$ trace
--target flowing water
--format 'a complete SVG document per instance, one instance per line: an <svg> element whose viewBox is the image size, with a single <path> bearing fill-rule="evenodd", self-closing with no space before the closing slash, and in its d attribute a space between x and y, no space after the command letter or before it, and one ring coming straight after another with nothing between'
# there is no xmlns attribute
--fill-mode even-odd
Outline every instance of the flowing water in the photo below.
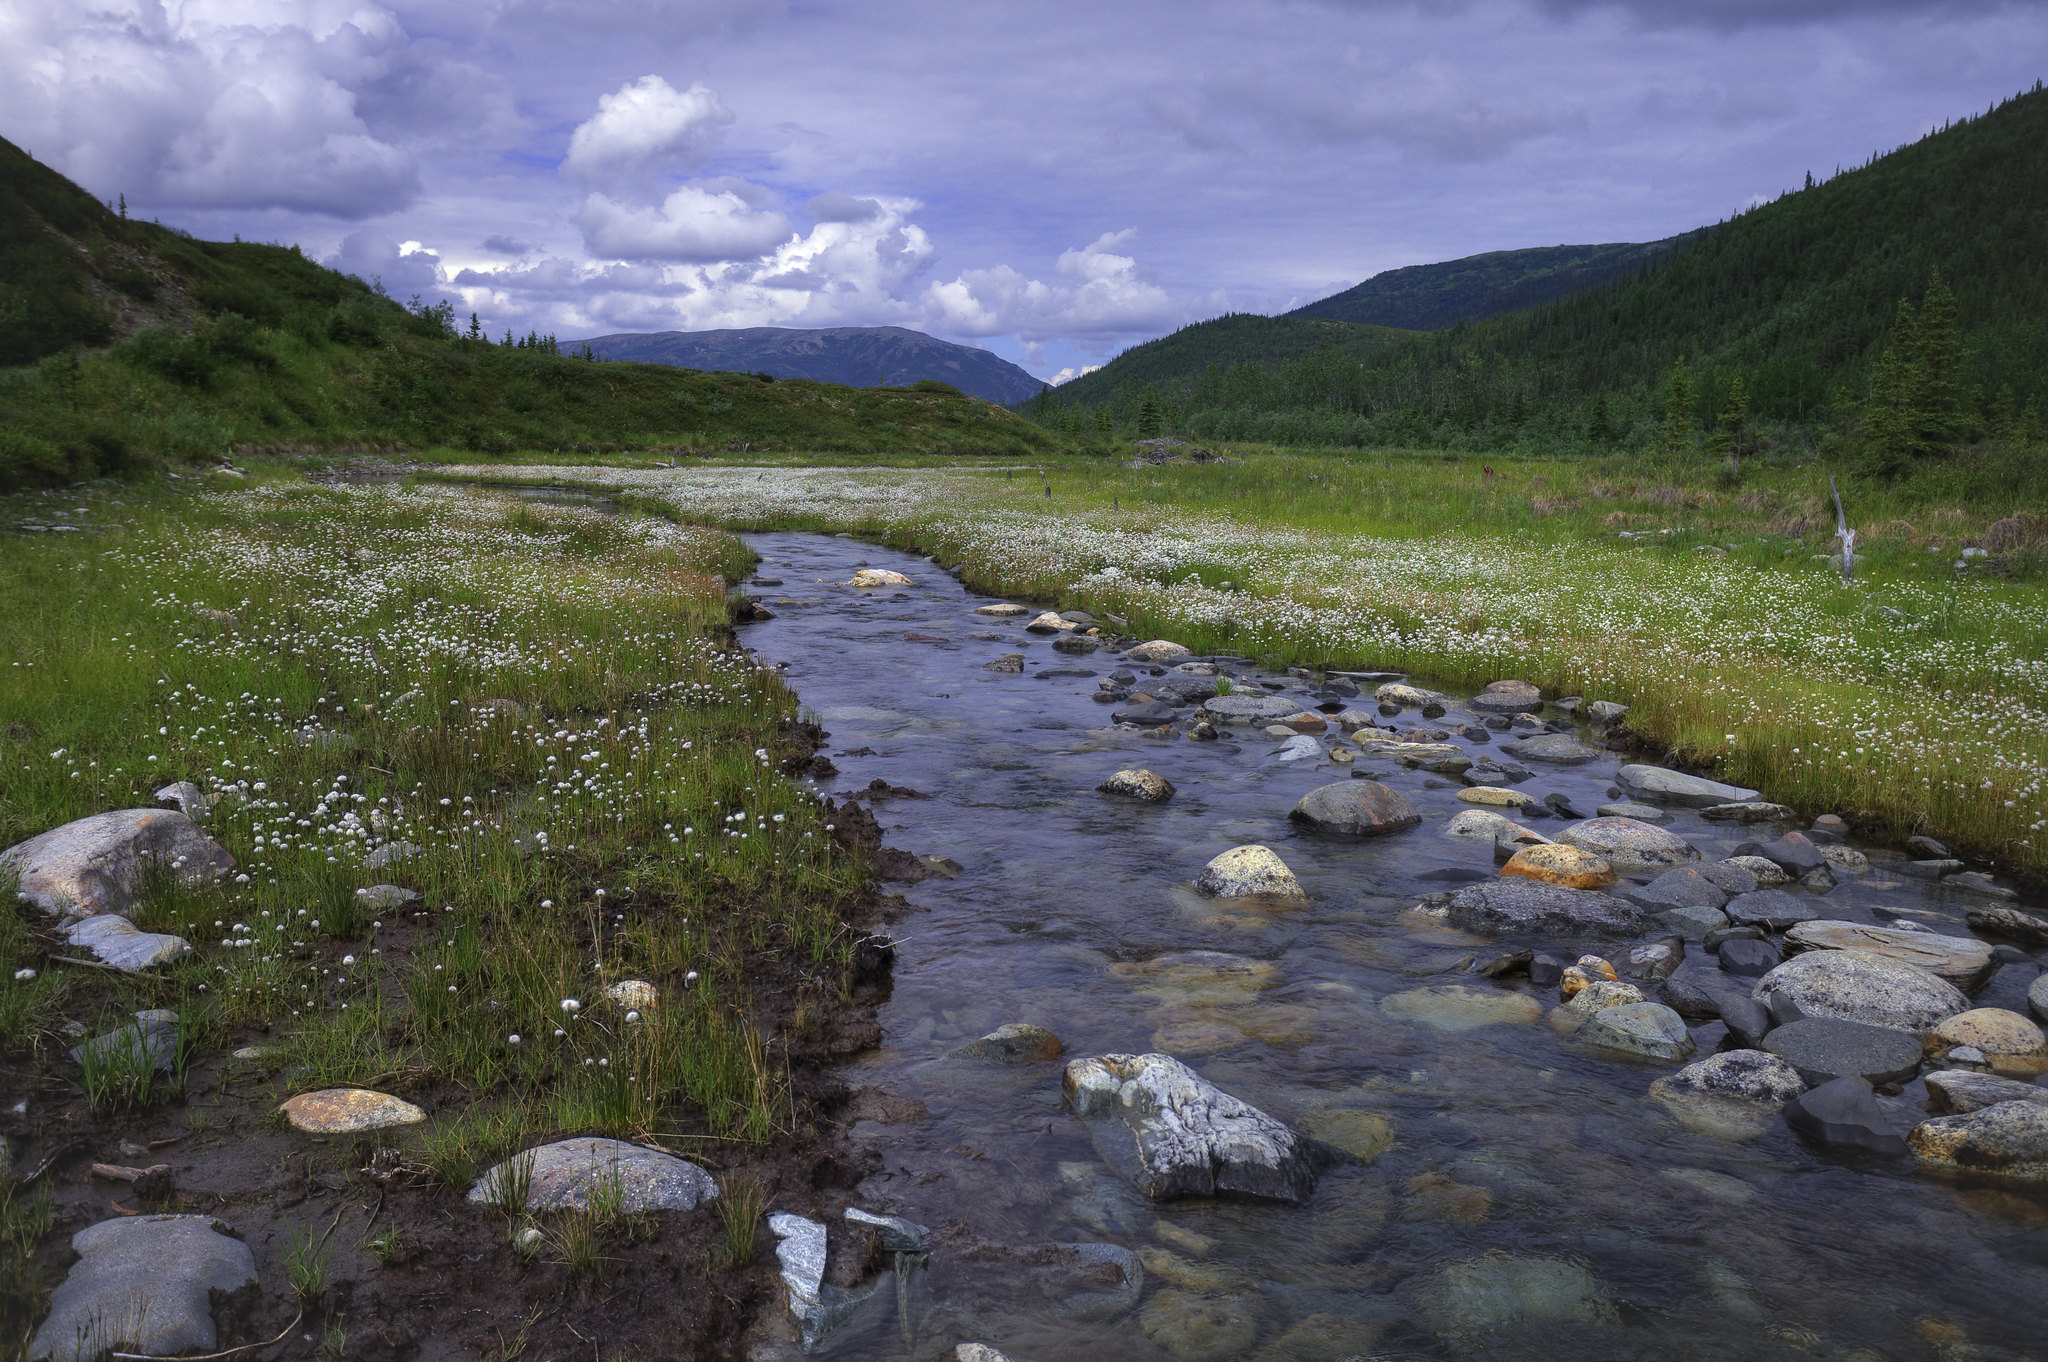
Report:
<svg viewBox="0 0 2048 1362"><path fill-rule="evenodd" d="M1901 1160L1861 1159L1813 1149L1773 1117L1747 1138L1693 1132L1647 1092L1666 1066L1588 1049L1542 1023L1557 993L1460 973L1463 962L1531 944L1568 960L1602 942L1483 940L1412 911L1419 896L1495 870L1491 845L1443 837L1457 786L1419 771L1386 776L1425 816L1421 828L1353 842L1296 831L1286 814L1302 793L1350 774L1327 761L1277 762L1277 740L1249 730L1209 743L1114 730L1094 677L1123 665L1107 652L1067 657L1020 626L973 613L983 603L931 562L841 537L755 535L772 620L744 627L743 641L784 673L827 730L840 773L820 790L860 798L873 778L928 794L877 802L887 844L958 861L962 872L911 886L882 1047L853 1066L847 1081L888 1094L854 1130L881 1161L854 1199L940 1231L927 1269L877 1291L823 1346L834 1358L950 1357L953 1343L978 1338L1019 1359L1250 1357L1987 1358L2042 1355L2048 1284L2048 1198L1938 1182ZM1152 1205L1111 1172L1061 1098L1059 1062L1004 1067L948 1055L1003 1022L1035 1022L1058 1034L1068 1055L1167 1051L1228 1092L1289 1121L1378 1156L1334 1168L1303 1207L1211 1200ZM1959 936L1968 895L1888 877L1880 854L1824 898L1824 916L1874 922L1905 916ZM1299 907L1260 909L1198 897L1188 883L1211 856L1249 841L1273 846L1310 892ZM1001 1250L1053 1243L1108 1243L1139 1251L1147 1269L1142 1304L1106 1288L1077 1298L1073 1274ZM1620 757L1537 771L1525 791L1562 794L1587 814L1606 801ZM1673 811L1672 827L1713 859L1768 833ZM1104 797L1095 785L1128 766L1163 773L1178 793L1157 806ZM2032 965L2004 966L1976 1002L2023 1011ZM1245 680L1313 705L1314 681L1226 664ZM1681 975L1719 992L1738 986L1693 942ZM858 591L842 585L861 564L908 574L909 588ZM1456 982L1483 995L1450 1002L1417 991ZM1023 675L984 669L1007 651L1026 655ZM1725 1028L1694 1026L1700 1057L1714 1052ZM1254 965L1168 959L1193 951L1223 952ZM1925 1101L1916 1081L1893 1109Z"/></svg>

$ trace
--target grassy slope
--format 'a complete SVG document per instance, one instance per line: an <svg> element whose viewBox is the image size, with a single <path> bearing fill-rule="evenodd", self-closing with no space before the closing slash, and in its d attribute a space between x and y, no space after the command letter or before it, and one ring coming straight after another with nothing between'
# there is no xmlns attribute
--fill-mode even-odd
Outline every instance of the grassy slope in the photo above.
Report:
<svg viewBox="0 0 2048 1362"><path fill-rule="evenodd" d="M1654 242L1556 246L1489 252L1452 261L1387 270L1346 290L1283 315L1291 317L1322 318L1416 330L1434 330L1525 309L1641 269L1676 248L1692 244L1695 233Z"/></svg>
<svg viewBox="0 0 2048 1362"><path fill-rule="evenodd" d="M1642 273L1511 315L1424 336L1378 350L1317 404L1286 383L1216 388L1184 407L1183 418L1241 403L1272 411L1292 404L1333 408L1352 420L1347 443L1549 444L1583 438L1593 395L1607 396L1621 425L1645 427L1661 409L1661 385L1675 358L1686 355L1698 380L1698 421L1711 421L1733 376L1744 375L1758 417L1810 428L1824 419L1838 384L1859 393L1900 298L1918 297L1931 269L1940 268L1956 293L1969 360L1965 386L1981 387L1987 401L2010 389L2010 411L2048 398L2048 94L2036 91L1828 181L1743 214ZM1148 383L1191 397L1204 374L1250 359L1277 372L1300 352L1280 343L1261 353L1237 318L1184 330L1172 366L1161 366L1143 346L1060 392L1067 402L1111 402L1122 417Z"/></svg>

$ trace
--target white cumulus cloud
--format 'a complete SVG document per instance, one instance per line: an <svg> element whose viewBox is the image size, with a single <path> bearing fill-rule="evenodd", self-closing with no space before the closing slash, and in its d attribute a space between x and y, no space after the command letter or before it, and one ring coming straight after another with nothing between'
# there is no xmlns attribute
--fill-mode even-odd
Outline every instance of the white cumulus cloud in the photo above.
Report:
<svg viewBox="0 0 2048 1362"><path fill-rule="evenodd" d="M1135 257L1114 250L1136 234L1128 230L1103 234L1088 246L1065 250L1057 260L1057 273L1069 282L1049 284L1026 276L1008 265L962 272L953 281L931 283L923 299L928 324L949 334L981 336L1013 334L1028 342L1071 336L1133 334L1172 325L1180 311L1170 296L1144 274Z"/></svg>
<svg viewBox="0 0 2048 1362"><path fill-rule="evenodd" d="M737 189L687 185L675 189L658 206L622 204L600 192L588 196L575 218L591 254L604 258L708 263L761 258L792 235L790 220L778 212L755 208Z"/></svg>
<svg viewBox="0 0 2048 1362"><path fill-rule="evenodd" d="M699 167L708 159L721 129L735 118L717 94L699 82L680 92L659 75L650 74L600 98L598 113L575 128L562 169L572 177L595 189L650 188L663 177Z"/></svg>

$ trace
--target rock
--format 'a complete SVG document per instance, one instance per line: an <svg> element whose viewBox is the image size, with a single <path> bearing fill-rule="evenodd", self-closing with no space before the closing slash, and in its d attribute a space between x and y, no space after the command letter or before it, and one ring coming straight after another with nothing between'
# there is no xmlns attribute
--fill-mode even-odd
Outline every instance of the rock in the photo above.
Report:
<svg viewBox="0 0 2048 1362"><path fill-rule="evenodd" d="M1671 976L1684 960L1684 947L1682 938L1675 936L1640 944L1630 948L1621 967L1621 972L1631 979L1641 983L1657 983Z"/></svg>
<svg viewBox="0 0 2048 1362"><path fill-rule="evenodd" d="M1024 627L1029 632L1040 635L1070 632L1077 628L1076 623L1066 619L1056 612L1046 611L1029 621Z"/></svg>
<svg viewBox="0 0 2048 1362"><path fill-rule="evenodd" d="M1305 794L1289 813L1291 820L1320 832L1359 837L1373 837L1404 831L1418 826L1422 818L1405 796L1378 781L1354 779L1322 786Z"/></svg>
<svg viewBox="0 0 2048 1362"><path fill-rule="evenodd" d="M60 928L58 934L65 943L127 973L134 973L176 960L189 952L191 947L183 938L173 935L140 931L125 918L110 912L82 919Z"/></svg>
<svg viewBox="0 0 2048 1362"><path fill-rule="evenodd" d="M1960 1047L1971 1047L1981 1052L1995 1073L2029 1077L2048 1070L2048 1038L2039 1026L2015 1012L1997 1008L1974 1008L1943 1020L1925 1037L1925 1048L1930 1058L1941 1059Z"/></svg>
<svg viewBox="0 0 2048 1362"><path fill-rule="evenodd" d="M776 1254L786 1292L788 1309L799 1327L802 1352L816 1352L830 1332L849 1317L869 1293L853 1295L824 1282L828 1244L825 1226L817 1221L784 1211L768 1216L769 1228L778 1238Z"/></svg>
<svg viewBox="0 0 2048 1362"><path fill-rule="evenodd" d="M1600 1048L1666 1061L1681 1059L1693 1053L1696 1048L1683 1019L1673 1010L1659 1003L1644 1001L1600 1009L1589 1018L1577 1031L1579 1039Z"/></svg>
<svg viewBox="0 0 2048 1362"><path fill-rule="evenodd" d="M2005 1101L2027 1101L2048 1104L2048 1089L2028 1082L1960 1069L1944 1069L1927 1072L1924 1081L1931 1100L1931 1109L1937 1114L1963 1114Z"/></svg>
<svg viewBox="0 0 2048 1362"><path fill-rule="evenodd" d="M1974 929L2025 942L2037 948L2048 947L2048 920L2016 909L2001 907L1986 907L1972 906L1966 910L1966 922Z"/></svg>
<svg viewBox="0 0 2048 1362"><path fill-rule="evenodd" d="M660 997L658 989L646 980L629 979L616 982L605 989L605 996L612 1003L622 1008L645 1011L650 1010L659 1005Z"/></svg>
<svg viewBox="0 0 2048 1362"><path fill-rule="evenodd" d="M1481 809L1468 809L1460 812L1449 819L1442 833L1449 837L1492 842L1505 830L1529 831L1504 816Z"/></svg>
<svg viewBox="0 0 2048 1362"><path fill-rule="evenodd" d="M364 906L379 910L395 908L420 901L420 895L415 891L394 885L381 884L356 889L356 898L363 901Z"/></svg>
<svg viewBox="0 0 2048 1362"><path fill-rule="evenodd" d="M621 1210L627 1213L656 1210L689 1211L719 1195L715 1181L701 1167L675 1156L612 1139L579 1136L538 1147L492 1168L472 1186L466 1199L473 1204L494 1204L501 1199L501 1179L518 1177L516 1165L523 1160L530 1166L530 1188L525 1207L527 1211L587 1210L591 1194L615 1178L625 1193Z"/></svg>
<svg viewBox="0 0 2048 1362"><path fill-rule="evenodd" d="M1533 961L1534 953L1529 949L1500 955L1471 966L1470 972L1489 978L1499 978L1526 971Z"/></svg>
<svg viewBox="0 0 2048 1362"><path fill-rule="evenodd" d="M1876 1083L1908 1082L1918 1071L1921 1056L1919 1044L1910 1036L1893 1029L1827 1017L1806 1017L1775 1028L1764 1039L1762 1048L1789 1063L1809 1084L1816 1085L1851 1074Z"/></svg>
<svg viewBox="0 0 2048 1362"><path fill-rule="evenodd" d="M1794 879L1776 864L1761 856L1734 856L1717 864L1722 870L1743 873L1750 877L1753 888L1767 888L1792 883Z"/></svg>
<svg viewBox="0 0 2048 1362"><path fill-rule="evenodd" d="M1511 789L1481 785L1460 789L1454 797L1461 802L1491 806L1520 808L1536 803L1533 797Z"/></svg>
<svg viewBox="0 0 2048 1362"><path fill-rule="evenodd" d="M1180 644L1165 640L1155 640L1134 646L1122 655L1129 662L1146 664L1173 663L1192 656L1191 650Z"/></svg>
<svg viewBox="0 0 2048 1362"><path fill-rule="evenodd" d="M28 1358L67 1362L88 1362L111 1348L161 1356L214 1350L219 1340L212 1314L212 1293L227 1295L254 1285L258 1279L252 1252L222 1221L202 1215L152 1215L101 1221L73 1235L70 1246L81 1256L51 1298L49 1312L28 1350Z"/></svg>
<svg viewBox="0 0 2048 1362"><path fill-rule="evenodd" d="M1653 806L1625 801L1600 805L1596 809L1596 814L1601 817L1625 817L1655 825L1670 822L1671 814Z"/></svg>
<svg viewBox="0 0 2048 1362"><path fill-rule="evenodd" d="M1256 1340L1257 1324L1254 1316L1232 1300L1168 1289L1156 1293L1145 1305L1138 1317L1139 1326L1148 1338L1184 1362L1220 1362L1224 1359L1244 1357Z"/></svg>
<svg viewBox="0 0 2048 1362"><path fill-rule="evenodd" d="M1278 727L1291 732L1308 735L1321 735L1327 731L1327 723L1321 715L1306 711L1300 711L1278 722Z"/></svg>
<svg viewBox="0 0 2048 1362"><path fill-rule="evenodd" d="M1104 1159L1153 1200L1188 1195L1230 1194L1300 1203L1308 1197L1329 1157L1324 1147L1212 1085L1170 1056L1113 1054L1068 1062L1062 1087L1078 1115L1085 1119Z"/></svg>
<svg viewBox="0 0 2048 1362"><path fill-rule="evenodd" d="M1585 988L1596 982L1619 982L1619 976L1613 965L1601 956L1581 955L1572 966L1564 970L1560 979L1560 995L1563 1000L1569 1001Z"/></svg>
<svg viewBox="0 0 2048 1362"><path fill-rule="evenodd" d="M1364 710L1354 709L1346 709L1333 716L1333 720L1342 732L1349 734L1361 730L1373 730L1376 726L1376 714Z"/></svg>
<svg viewBox="0 0 2048 1362"><path fill-rule="evenodd" d="M1912 1154L1922 1166L1946 1172L2020 1183L2048 1183L2048 1105L2032 1099L1998 1102L1964 1114L1934 1118L1916 1127L1907 1138Z"/></svg>
<svg viewBox="0 0 2048 1362"><path fill-rule="evenodd" d="M350 1134L421 1122L425 1115L422 1109L397 1097L362 1088L333 1088L301 1094L286 1101L280 1109L292 1126L301 1131L319 1134Z"/></svg>
<svg viewBox="0 0 2048 1362"><path fill-rule="evenodd" d="M1017 618L1032 613L1028 607L1012 603L1001 602L975 608L975 613L1000 618Z"/></svg>
<svg viewBox="0 0 2048 1362"><path fill-rule="evenodd" d="M195 819L206 814L214 801L197 785L189 781L179 781L156 790L154 794L158 807L175 810Z"/></svg>
<svg viewBox="0 0 2048 1362"><path fill-rule="evenodd" d="M1025 668L1024 655L1020 652L1013 652L1001 656L983 665L983 669L998 673L1013 674L1021 674Z"/></svg>
<svg viewBox="0 0 2048 1362"><path fill-rule="evenodd" d="M1781 931L1819 918L1819 910L1801 898L1778 889L1763 889L1735 896L1723 907L1727 917L1736 924L1762 927Z"/></svg>
<svg viewBox="0 0 2048 1362"><path fill-rule="evenodd" d="M1706 820L1743 823L1770 821L1788 821L1797 817L1796 811L1785 805L1758 801L1711 805L1700 810L1700 816Z"/></svg>
<svg viewBox="0 0 2048 1362"><path fill-rule="evenodd" d="M1551 733L1503 743L1500 750L1513 757L1559 765L1576 765L1596 760L1602 755L1599 751L1581 744L1572 734Z"/></svg>
<svg viewBox="0 0 2048 1362"><path fill-rule="evenodd" d="M1978 895L2013 901L2018 896L2013 889L1997 885L1986 872L1966 871L1946 876L1941 883L1945 889L1969 892Z"/></svg>
<svg viewBox="0 0 2048 1362"><path fill-rule="evenodd" d="M1394 1129L1387 1117L1372 1112L1347 1109L1324 1109L1308 1113L1302 1118L1301 1125L1306 1133L1365 1162L1371 1162L1394 1142Z"/></svg>
<svg viewBox="0 0 2048 1362"><path fill-rule="evenodd" d="M1655 914L1674 909L1684 909L1717 914L1732 896L1698 867L1684 867L1664 872L1643 885L1627 887L1622 895L1649 913Z"/></svg>
<svg viewBox="0 0 2048 1362"><path fill-rule="evenodd" d="M2028 988L2027 997L2029 1009L2037 1019L2048 1022L2048 971L2035 978Z"/></svg>
<svg viewBox="0 0 2048 1362"><path fill-rule="evenodd" d="M1550 1338L1581 1337L1584 1327L1618 1324L1619 1314L1583 1262L1553 1257L1514 1257L1499 1251L1443 1265L1417 1293L1417 1304L1435 1332L1453 1343L1477 1345L1487 1336L1509 1328L1538 1332Z"/></svg>
<svg viewBox="0 0 2048 1362"><path fill-rule="evenodd" d="M1916 835L1907 838L1905 843L1906 849L1921 857L1939 859L1948 858L1951 853L1944 844L1930 837L1922 835Z"/></svg>
<svg viewBox="0 0 2048 1362"><path fill-rule="evenodd" d="M1009 1023L952 1052L953 1057L986 1060L1005 1065L1022 1065L1056 1060L1063 1054L1063 1047L1058 1037L1044 1028L1026 1023Z"/></svg>
<svg viewBox="0 0 2048 1362"><path fill-rule="evenodd" d="M1535 713L1542 708L1540 690L1531 683L1515 680L1494 682L1467 702L1467 708L1477 713L1510 715Z"/></svg>
<svg viewBox="0 0 2048 1362"><path fill-rule="evenodd" d="M1801 833L1790 832L1780 839L1769 843L1744 843L1736 849L1738 854L1760 856L1778 866L1795 879L1826 867L1826 858L1820 848Z"/></svg>
<svg viewBox="0 0 2048 1362"><path fill-rule="evenodd" d="M964 1342L957 1345L954 1351L955 1362L1016 1362L1011 1357L988 1345L977 1342Z"/></svg>
<svg viewBox="0 0 2048 1362"><path fill-rule="evenodd" d="M1354 740L1362 754L1369 758L1394 761L1408 769L1420 769L1454 776L1472 766L1471 758L1452 744L1385 740L1354 735Z"/></svg>
<svg viewBox="0 0 2048 1362"><path fill-rule="evenodd" d="M1112 712L1112 722L1134 724L1150 727L1171 723L1178 716L1175 705L1158 701L1146 701L1129 705Z"/></svg>
<svg viewBox="0 0 2048 1362"><path fill-rule="evenodd" d="M1964 867L1962 861L1951 859L1890 862L1887 867L1892 873L1912 878L1938 881L1962 871Z"/></svg>
<svg viewBox="0 0 2048 1362"><path fill-rule="evenodd" d="M868 588L912 585L912 579L903 574L887 569L864 568L857 571L846 584L857 588Z"/></svg>
<svg viewBox="0 0 2048 1362"><path fill-rule="evenodd" d="M1820 846L1823 856L1831 870L1850 872L1861 872L1868 869L1869 862L1864 853L1846 845L1827 844Z"/></svg>
<svg viewBox="0 0 2048 1362"><path fill-rule="evenodd" d="M1662 1094L1688 1094L1742 1101L1775 1108L1804 1092L1809 1085L1794 1067L1778 1056L1755 1049L1737 1049L1722 1052L1689 1065L1653 1084L1651 1091Z"/></svg>
<svg viewBox="0 0 2048 1362"><path fill-rule="evenodd" d="M1391 705L1402 708L1416 708L1443 701L1448 698L1438 693L1396 682L1387 682L1377 687L1373 697L1380 705Z"/></svg>
<svg viewBox="0 0 2048 1362"><path fill-rule="evenodd" d="M1720 1015L1731 1037L1744 1047L1753 1049L1760 1048L1775 1024L1768 1010L1753 998L1737 994L1721 998L1718 1002Z"/></svg>
<svg viewBox="0 0 2048 1362"><path fill-rule="evenodd" d="M1097 650L1102 645L1098 638L1077 634L1070 634L1054 640L1052 644L1053 650L1064 654L1087 654Z"/></svg>
<svg viewBox="0 0 2048 1362"><path fill-rule="evenodd" d="M1898 963L1923 969L1967 992L1981 986L1999 964L1992 947L1974 938L1945 936L1927 931L1916 931L1831 920L1802 921L1785 934L1788 945L1797 950L1845 951L1867 958Z"/></svg>
<svg viewBox="0 0 2048 1362"><path fill-rule="evenodd" d="M1213 695L1202 702L1201 713L1213 722L1240 725L1265 725L1290 717L1297 712L1297 707L1291 702L1280 697L1232 692L1227 695Z"/></svg>
<svg viewBox="0 0 2048 1362"><path fill-rule="evenodd" d="M1499 873L1504 876L1521 876L1541 882L1576 889L1599 889L1615 884L1619 879L1608 863L1593 854L1568 845L1551 844L1525 847L1511 856Z"/></svg>
<svg viewBox="0 0 2048 1362"><path fill-rule="evenodd" d="M1690 1022L1705 1022L1717 1019L1721 1016L1721 1007L1714 997L1691 982L1674 977L1662 980L1655 992L1655 1000L1662 1002Z"/></svg>
<svg viewBox="0 0 2048 1362"><path fill-rule="evenodd" d="M1859 951L1817 950L1792 957L1763 976L1754 987L1753 996L1776 1015L1781 1000L1807 1017L1828 1017L1886 1027L1920 1036L1944 1019L1969 1009L1967 998L1951 984L1916 966L1872 957Z"/></svg>
<svg viewBox="0 0 2048 1362"><path fill-rule="evenodd" d="M1162 776L1147 769L1128 769L1114 773L1097 786L1098 791L1106 794L1148 802L1162 802L1171 798L1176 788Z"/></svg>
<svg viewBox="0 0 2048 1362"><path fill-rule="evenodd" d="M1632 904L1597 891L1577 890L1515 877L1475 883L1457 891L1448 905L1447 917L1455 924L1474 931L1536 935L1633 936L1641 930L1644 919Z"/></svg>
<svg viewBox="0 0 2048 1362"><path fill-rule="evenodd" d="M1568 1001L1551 1013L1549 1020L1552 1028L1561 1034L1574 1034L1596 1013L1607 1008L1630 1005L1644 1001L1642 993L1635 985L1613 981L1596 979L1575 991Z"/></svg>
<svg viewBox="0 0 2048 1362"><path fill-rule="evenodd" d="M0 867L11 868L18 878L17 897L45 912L77 917L126 912L134 906L146 872L159 868L187 886L207 885L235 870L235 859L182 813L161 809L132 809L96 814L58 827L0 852Z"/></svg>
<svg viewBox="0 0 2048 1362"><path fill-rule="evenodd" d="M1570 825L1560 832L1558 840L1599 856L1621 874L1650 873L1685 865L1700 858L1699 851L1674 833L1628 818L1597 818Z"/></svg>
<svg viewBox="0 0 2048 1362"><path fill-rule="evenodd" d="M1443 1032L1460 1033L1500 1024L1528 1025L1542 1018L1543 1006L1532 996L1497 989L1456 984L1422 988L1389 995L1380 1001L1380 1010L1394 1020L1415 1022Z"/></svg>
<svg viewBox="0 0 2048 1362"><path fill-rule="evenodd" d="M1631 797L1652 803L1692 808L1706 808L1721 804L1754 802L1760 798L1759 792L1649 765L1625 765L1616 772L1616 783Z"/></svg>
<svg viewBox="0 0 2048 1362"><path fill-rule="evenodd" d="M932 1233L929 1228L903 1218L873 1213L857 1207L847 1207L843 1217L849 1224L874 1232L878 1246L886 1253L926 1253L930 1250Z"/></svg>
<svg viewBox="0 0 2048 1362"><path fill-rule="evenodd" d="M1229 849L1208 862L1193 883L1198 892L1213 897L1241 897L1259 895L1306 898L1306 893L1292 872L1275 852L1263 845L1253 844Z"/></svg>
<svg viewBox="0 0 2048 1362"><path fill-rule="evenodd" d="M180 1040L179 1017L175 1011L153 1009L135 1012L131 1021L103 1035L71 1049L68 1056L83 1066L89 1058L99 1067L120 1066L122 1070L138 1071L146 1064L153 1071L168 1073L175 1070Z"/></svg>
<svg viewBox="0 0 2048 1362"><path fill-rule="evenodd" d="M1134 981L1137 991L1168 1005L1192 1007L1236 1006L1254 1002L1260 993L1279 983L1280 971L1274 964L1214 951L1175 952L1142 962L1124 962L1109 966L1108 975L1119 980Z"/></svg>
<svg viewBox="0 0 2048 1362"><path fill-rule="evenodd" d="M1783 962L1778 947L1767 941L1750 938L1736 938L1724 942L1717 953L1720 969L1738 978L1759 979Z"/></svg>
<svg viewBox="0 0 2048 1362"><path fill-rule="evenodd" d="M383 845L373 850L363 858L362 865L370 869L379 869L402 862L421 853L423 848L409 841L401 840Z"/></svg>
<svg viewBox="0 0 2048 1362"><path fill-rule="evenodd" d="M1786 1103L1784 1112L1787 1124L1800 1133L1821 1143L1885 1155L1896 1155L1906 1153L1906 1144L1886 1120L1869 1081L1856 1075L1826 1081Z"/></svg>

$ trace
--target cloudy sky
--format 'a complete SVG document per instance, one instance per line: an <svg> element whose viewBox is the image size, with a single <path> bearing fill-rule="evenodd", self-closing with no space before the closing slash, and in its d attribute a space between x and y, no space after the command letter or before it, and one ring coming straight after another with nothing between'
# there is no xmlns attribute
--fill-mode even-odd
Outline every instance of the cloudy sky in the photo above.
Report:
<svg viewBox="0 0 2048 1362"><path fill-rule="evenodd" d="M999 4L959 0L0 0L0 132L100 195L206 236L288 241L405 296L446 297L490 326L563 335L755 325L901 324L988 347L1047 377L1223 310L1281 311L1396 266L1526 245L1654 239L1712 220L2010 94L2048 73L2048 15L2041 4L1982 0L1105 0Z"/></svg>

